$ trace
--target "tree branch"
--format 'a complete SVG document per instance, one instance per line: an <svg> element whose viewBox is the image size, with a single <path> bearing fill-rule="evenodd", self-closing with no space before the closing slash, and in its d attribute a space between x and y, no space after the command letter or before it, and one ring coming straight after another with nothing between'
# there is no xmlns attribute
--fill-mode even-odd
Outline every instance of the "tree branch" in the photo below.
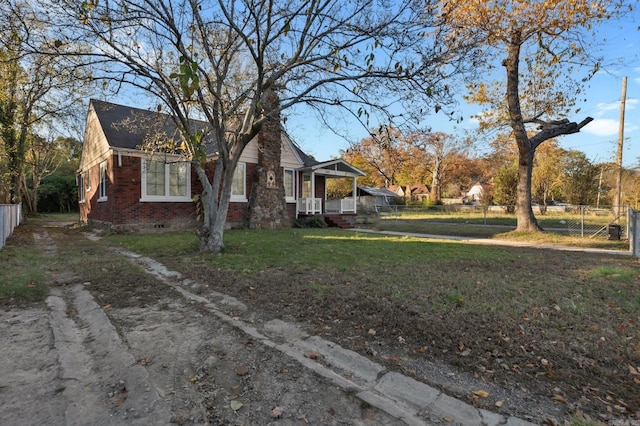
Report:
<svg viewBox="0 0 640 426"><path fill-rule="evenodd" d="M574 122L570 122L567 120L562 120L549 122L545 122L545 124L540 132L530 138L530 143L534 149L547 140L561 135L565 135L577 133L594 119L592 117L588 117L579 123Z"/></svg>

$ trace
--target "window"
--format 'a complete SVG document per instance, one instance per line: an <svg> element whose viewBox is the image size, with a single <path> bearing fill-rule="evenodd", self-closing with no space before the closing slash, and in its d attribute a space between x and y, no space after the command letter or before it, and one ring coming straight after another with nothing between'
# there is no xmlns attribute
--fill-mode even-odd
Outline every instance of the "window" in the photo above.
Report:
<svg viewBox="0 0 640 426"><path fill-rule="evenodd" d="M99 172L99 196L98 201L107 201L107 186L108 182L107 167L107 161L100 163Z"/></svg>
<svg viewBox="0 0 640 426"><path fill-rule="evenodd" d="M304 175L303 180L303 197L306 198L310 198L312 197L311 190L311 176L309 175Z"/></svg>
<svg viewBox="0 0 640 426"><path fill-rule="evenodd" d="M184 162L176 163L166 163L162 161L143 160L142 175L142 194L141 201L191 201L189 190L190 186L190 165Z"/></svg>
<svg viewBox="0 0 640 426"><path fill-rule="evenodd" d="M235 170L233 178L231 194L231 201L242 202L247 202L246 193L246 167L245 163L238 163Z"/></svg>
<svg viewBox="0 0 640 426"><path fill-rule="evenodd" d="M284 169L283 184L284 184L285 200L289 202L295 201L295 177L294 170L290 169Z"/></svg>
<svg viewBox="0 0 640 426"><path fill-rule="evenodd" d="M81 173L78 177L78 192L79 202L83 203L84 201L85 203L85 195L86 191L85 186L85 173Z"/></svg>

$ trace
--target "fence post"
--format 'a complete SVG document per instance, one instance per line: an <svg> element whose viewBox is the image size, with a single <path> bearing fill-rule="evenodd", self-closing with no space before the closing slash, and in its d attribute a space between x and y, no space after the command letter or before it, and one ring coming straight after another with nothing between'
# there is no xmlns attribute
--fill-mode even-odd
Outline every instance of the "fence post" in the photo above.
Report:
<svg viewBox="0 0 640 426"><path fill-rule="evenodd" d="M638 211L634 210L629 206L628 209L628 213L629 219L627 225L629 235L628 236L630 250L635 257L640 257L640 240L638 237L639 224L640 220L640 216Z"/></svg>
<svg viewBox="0 0 640 426"><path fill-rule="evenodd" d="M6 239L5 230L6 222L5 218L7 213L5 208L3 207L5 206L0 206L0 248L4 247L4 246Z"/></svg>

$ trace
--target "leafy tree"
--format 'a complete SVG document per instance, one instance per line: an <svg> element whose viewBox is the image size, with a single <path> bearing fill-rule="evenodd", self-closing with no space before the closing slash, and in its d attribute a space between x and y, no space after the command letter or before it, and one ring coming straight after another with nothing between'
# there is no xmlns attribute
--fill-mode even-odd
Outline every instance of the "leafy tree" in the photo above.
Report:
<svg viewBox="0 0 640 426"><path fill-rule="evenodd" d="M532 200L538 204L540 209L540 213L546 214L546 207L558 191L562 183L562 170L563 158L566 153L566 151L558 147L557 142L552 140L540 147L537 151L534 161L534 165L532 173Z"/></svg>
<svg viewBox="0 0 640 426"><path fill-rule="evenodd" d="M595 204L598 191L598 178L600 173L600 169L589 161L585 154L579 151L569 151L566 156L563 166L562 193L564 198L568 203L576 205L584 205Z"/></svg>
<svg viewBox="0 0 640 426"><path fill-rule="evenodd" d="M463 193L467 191L477 182L487 182L491 181L496 172L495 164L488 158L478 158L469 156L467 153L456 153L451 156L448 168L444 175L442 180L444 189L442 194L444 198L451 198L460 197Z"/></svg>
<svg viewBox="0 0 640 426"><path fill-rule="evenodd" d="M46 25L39 20L24 1L0 2L0 148L2 148L4 161L2 167L8 183L4 191L4 202L21 203L25 177L26 158L30 151L32 142L37 142L41 140L37 135L39 131L51 130L55 123L64 123L72 115L72 106L80 104L80 100L84 94L85 74L72 66L60 52L59 46L52 44L50 38L42 36ZM35 203L29 203L30 208L35 208Z"/></svg>
<svg viewBox="0 0 640 426"><path fill-rule="evenodd" d="M26 171L23 183L23 196L29 215L34 216L38 214L39 198L39 194L40 186L45 178L55 173L58 169L62 168L61 176L67 175L73 181L75 186L75 172L79 164L79 155L81 144L77 140L70 138L59 137L52 141L34 135L30 139L29 148L25 158ZM64 201L69 199L68 194L60 193L61 201L64 205ZM74 193L77 193L76 188L74 188Z"/></svg>
<svg viewBox="0 0 640 426"><path fill-rule="evenodd" d="M497 173L494 179L493 202L499 205L504 205L508 213L514 213L518 195L518 166L517 161L507 166L502 166Z"/></svg>
<svg viewBox="0 0 640 426"><path fill-rule="evenodd" d="M443 183L443 177L448 167L453 156L464 153L471 144L471 139L459 139L442 132L416 132L409 135L407 138L410 144L426 154L427 168L430 172L431 176L431 184L430 199L434 202L440 202L441 198Z"/></svg>
<svg viewBox="0 0 640 426"><path fill-rule="evenodd" d="M636 210L640 210L640 172L637 170L624 170L623 173L622 183L623 187L623 199L625 204L630 206Z"/></svg>
<svg viewBox="0 0 640 426"><path fill-rule="evenodd" d="M382 127L376 132L372 132L370 137L364 138L359 142L351 146L344 161L350 161L355 160L353 164L357 167L358 163L358 159L363 162L363 170L372 182L378 187L386 187L399 184L398 179L398 175L404 170L404 164L408 158L408 149L410 148L402 137L400 130L387 127Z"/></svg>
<svg viewBox="0 0 640 426"><path fill-rule="evenodd" d="M38 212L43 213L66 213L78 210L78 193L77 186L74 174L65 173L59 170L44 178L39 189L38 206Z"/></svg>
<svg viewBox="0 0 640 426"><path fill-rule="evenodd" d="M370 126L370 120L382 116L381 122L418 117L447 94L446 78L461 69L453 60L464 56L446 48L438 31L425 38L425 29L435 26L434 18L411 0L381 3L371 0L298 0L280 1L220 0L208 2L197 0L125 0L114 2L63 0L40 0L42 10L47 10L60 45L67 46L80 41L91 43L95 48L85 58L102 66L94 71L95 77L117 86L127 84L152 95L159 103L158 108L169 112L182 131L182 140L175 141L175 147L194 168L204 188L201 198L204 218L200 242L201 250L219 252L224 248L223 237L235 168L245 147L257 135L265 120L297 105L308 105L320 112L336 108ZM217 153L213 177L206 176L204 164L207 144ZM190 118L205 119L210 126L207 132L195 131L189 126ZM402 117L393 115L391 106L402 109ZM269 99L273 100L271 109L266 108Z"/></svg>
<svg viewBox="0 0 640 426"><path fill-rule="evenodd" d="M350 148L344 151L340 151L340 157L365 173L365 176L358 177L358 184L362 186L379 187L383 187L385 181L383 177L368 163L366 159L358 149ZM329 185L333 185L332 181L338 180L336 179L331 179L326 183ZM353 146L357 147L358 143Z"/></svg>
<svg viewBox="0 0 640 426"><path fill-rule="evenodd" d="M574 78L578 70L576 64L592 64L591 73L596 73L599 64L588 55L588 34L597 23L622 14L626 3L621 0L543 0L477 0L457 2L441 0L439 10L440 16L448 27L448 32L453 40L464 39L482 40L484 62L477 64L479 69L492 69L498 57L505 70L505 79L498 83L473 83L470 87L469 101L491 106L490 112L480 116L483 126L490 128L507 124L510 128L518 148L517 229L523 231L541 231L531 208L531 183L535 151L543 142L559 136L578 132L592 120L588 117L579 123L566 119L575 103L575 96L581 91L582 83ZM535 134L529 133L534 127Z"/></svg>

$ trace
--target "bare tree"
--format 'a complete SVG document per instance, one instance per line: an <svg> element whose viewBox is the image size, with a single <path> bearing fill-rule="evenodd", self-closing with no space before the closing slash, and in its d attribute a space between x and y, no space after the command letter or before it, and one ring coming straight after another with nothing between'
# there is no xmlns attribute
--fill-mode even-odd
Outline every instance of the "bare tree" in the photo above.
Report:
<svg viewBox="0 0 640 426"><path fill-rule="evenodd" d="M518 148L518 178L516 208L518 231L541 231L531 206L531 185L534 154L541 143L556 137L577 133L593 119L588 117L577 123L567 118L575 104L575 96L580 93L585 81L599 69L600 61L591 55L589 40L593 40L593 28L600 22L619 16L633 7L621 0L579 0L568 2L561 0L538 1L482 0L455 2L441 0L439 11L453 39L465 38L480 41L484 46L484 61L477 61L478 68L493 70L497 58L506 71L504 79L493 84L478 79L470 85L469 100L490 106L491 113L480 117L486 127L509 126ZM585 64L588 68L583 73L585 80L576 79Z"/></svg>
<svg viewBox="0 0 640 426"><path fill-rule="evenodd" d="M180 151L195 169L204 188L202 196L204 219L201 235L201 250L218 252L223 249L223 234L235 168L245 147L258 133L267 117L302 103L321 112L338 107L367 126L381 114L386 122L422 117L426 108L445 102L448 94L445 81L453 73L459 72L463 55L441 42L442 35L431 26L436 24L423 7L410 0L393 2L366 0L276 0L127 0L113 1L39 0L50 24L57 31L56 44L65 48L87 42L95 47L81 58L95 67L94 76L117 86L127 84L151 94L158 100L158 108L172 115L181 131ZM211 178L205 172L207 145L215 145L215 170ZM188 125L192 118L204 119L210 126L206 131L195 131ZM277 94L280 104L278 111L265 109L266 100L273 91Z"/></svg>
<svg viewBox="0 0 640 426"><path fill-rule="evenodd" d="M406 137L409 144L416 147L425 153L428 164L427 168L431 173L431 184L430 199L435 202L441 201L442 187L442 180L449 160L456 155L465 153L471 144L471 140L467 138L457 138L442 132L413 132Z"/></svg>

